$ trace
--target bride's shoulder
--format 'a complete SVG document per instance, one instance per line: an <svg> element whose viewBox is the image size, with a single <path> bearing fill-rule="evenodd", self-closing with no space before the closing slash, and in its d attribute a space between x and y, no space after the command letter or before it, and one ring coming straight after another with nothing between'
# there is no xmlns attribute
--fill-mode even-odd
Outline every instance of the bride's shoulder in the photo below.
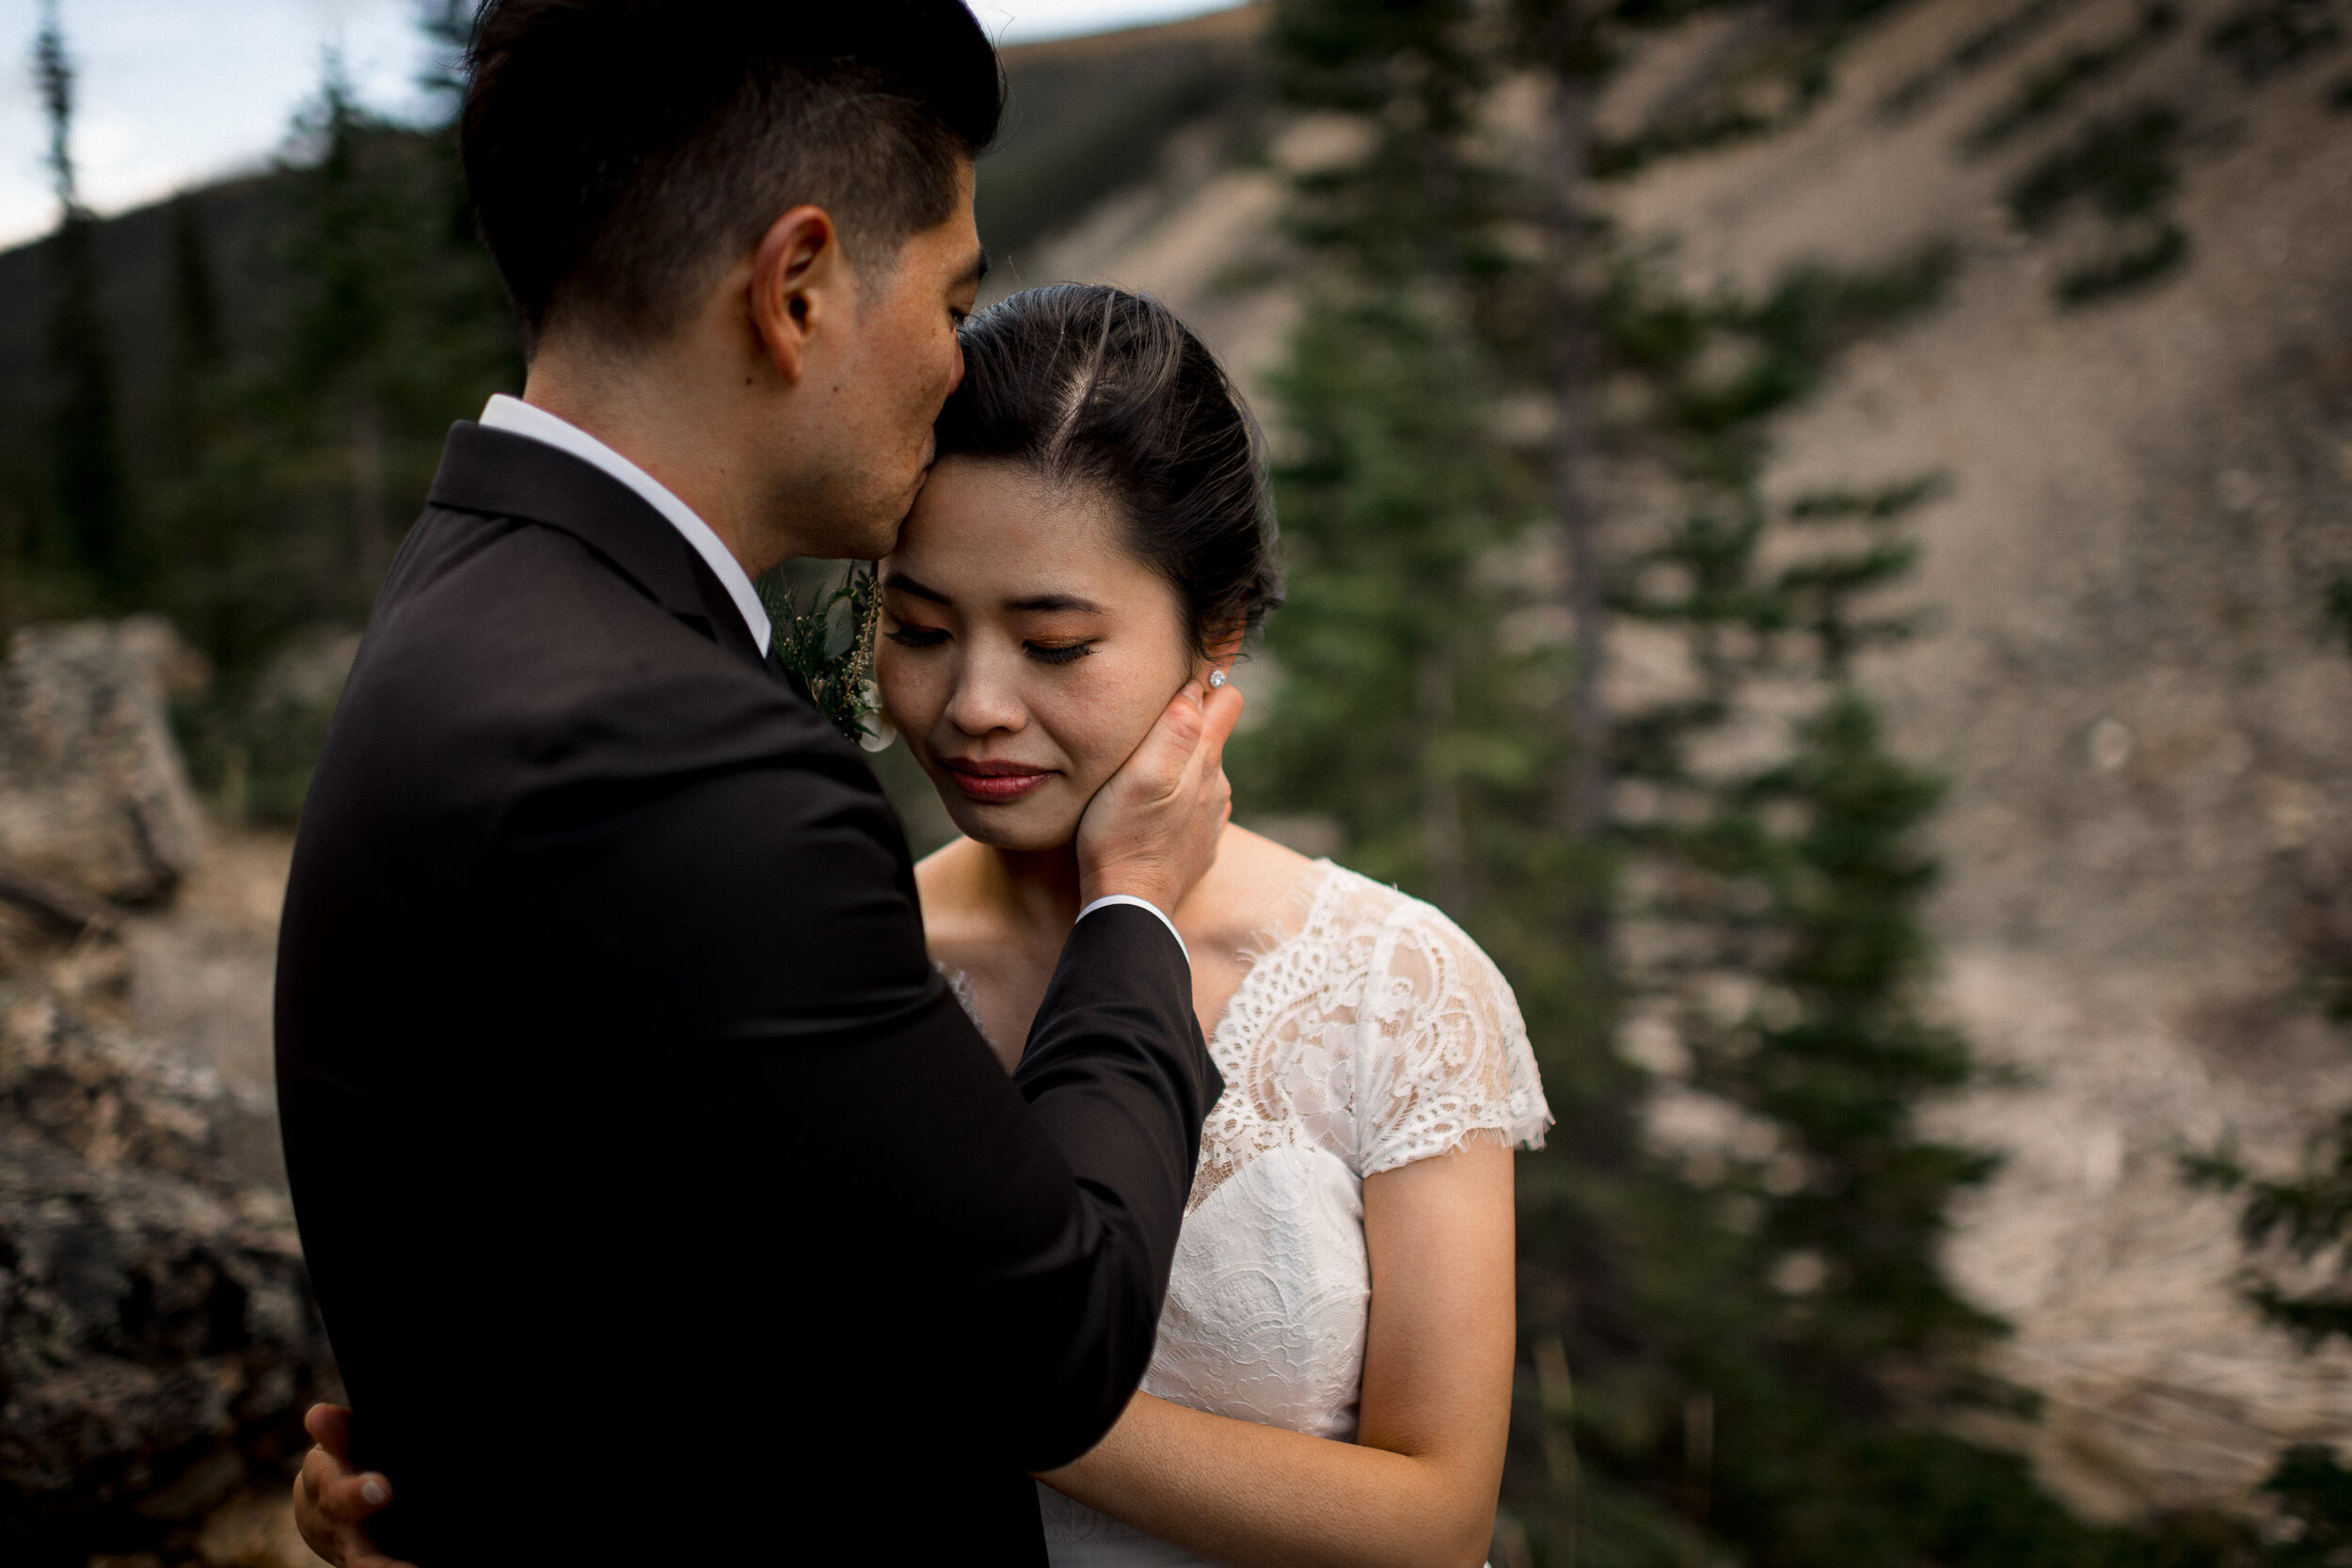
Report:
<svg viewBox="0 0 2352 1568"><path fill-rule="evenodd" d="M1407 940L1433 942L1476 954L1484 961L1484 954L1470 938L1445 912L1433 904L1335 863L1327 861L1320 863L1327 872L1317 903L1321 904L1321 924L1333 930L1369 937L1378 933Z"/></svg>

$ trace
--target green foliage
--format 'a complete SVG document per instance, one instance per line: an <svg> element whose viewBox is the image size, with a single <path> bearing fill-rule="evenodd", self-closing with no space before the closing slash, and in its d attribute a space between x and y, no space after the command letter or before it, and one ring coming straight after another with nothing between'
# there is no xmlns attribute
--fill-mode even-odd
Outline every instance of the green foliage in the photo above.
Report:
<svg viewBox="0 0 2352 1568"><path fill-rule="evenodd" d="M2107 256L2064 272L2053 290L2062 304L2077 305L2158 280L2185 264L2191 246L2185 230L2165 214L2182 181L2177 157L2186 122L2180 112L2167 103L2149 103L2088 121L2071 140L2046 152L2011 182L2007 199L2019 227L2030 233L2047 233L2069 210L2087 204L2105 219L2118 245Z"/></svg>
<svg viewBox="0 0 2352 1568"><path fill-rule="evenodd" d="M2345 33L2337 0L2245 0L2212 26L2205 40L2212 52L2227 59L2247 83L2257 83L2295 67L2311 56L2342 43Z"/></svg>
<svg viewBox="0 0 2352 1568"><path fill-rule="evenodd" d="M1573 749L1544 444L1511 434L1506 408L1551 389L1542 277L1493 236L1534 204L1507 171L1479 162L1465 105L1510 67L1450 5L1291 3L1277 13L1282 79L1296 102L1365 113L1375 145L1359 162L1303 181L1295 205L1315 283L1279 387L1284 458L1277 476L1292 595L1266 645L1280 679L1278 720L1232 752L1244 812L1326 813L1343 826L1355 864L1440 901L1489 948L1518 990L1561 1124L1546 1152L1521 1161L1522 1319L1530 1353L1506 1487L1507 1537L1543 1563L2132 1563L2161 1560L2141 1539L2081 1527L2035 1488L2023 1465L1937 1432L1935 1413L2009 1398L1973 1372L1971 1355L1999 1326L1953 1292L1937 1263L1951 1198L1990 1172L1988 1158L1923 1134L1919 1106L1972 1080L1967 1048L1920 1011L1931 958L1917 913L1935 874L1918 841L1940 787L1890 754L1850 672L1862 651L1914 629L1880 601L1912 564L1908 520L1945 488L1936 475L1766 501L1769 422L1816 391L1841 352L1934 306L1958 265L1942 245L1864 273L1802 266L1757 296L1687 297L1638 257L1615 254L1586 307L1588 374L1627 391L1598 433L1604 459L1654 471L1684 498L1680 521L1614 551L1609 604L1677 638L1694 676L1686 694L1613 716L1605 746L1621 809L1597 839L1565 831L1554 779ZM1690 1160L1657 1153L1638 1131L1657 1084L1614 1047L1630 1018L1663 1019L1688 1059L1671 1091L1710 1097L1749 1131ZM1765 758L1726 770L1711 757L1763 682L1810 694L1788 732ZM1530 28L1550 61L1608 54Z"/></svg>
<svg viewBox="0 0 2352 1568"><path fill-rule="evenodd" d="M2151 214L2177 192L2181 175L2174 156L2185 123L2180 112L2167 104L2152 103L2087 122L2078 135L2034 164L2010 188L2009 202L2019 226L2029 232L2043 232L2075 202L2088 202L2113 223Z"/></svg>
<svg viewBox="0 0 2352 1568"><path fill-rule="evenodd" d="M1696 153L1778 134L1803 121L1828 96L1837 60L1864 25L1899 6L1903 0L1819 0L1811 5L1783 8L1772 25L1755 26L1704 78L1658 106L1642 127L1628 136L1597 138L1590 171L1597 179L1623 179L1661 159ZM1738 0L1620 0L1614 5L1588 8L1587 25L1611 24L1634 29L1669 25L1708 9L1743 10L1754 16L1762 8Z"/></svg>
<svg viewBox="0 0 2352 1568"><path fill-rule="evenodd" d="M2168 0L2145 0L2137 22L2104 42L2073 49L2028 72L2020 81L2010 100L1978 123L1963 141L1967 152L1979 156L2002 146L2022 132L2071 107L2086 88L2110 76L2169 37L2180 26L2181 11Z"/></svg>
<svg viewBox="0 0 2352 1568"><path fill-rule="evenodd" d="M103 602L119 597L134 575L131 507L118 427L118 401L112 347L103 309L93 218L78 211L69 213L49 244L59 279L48 341L49 360L57 389L51 418L52 492L64 551L50 561L87 575Z"/></svg>
<svg viewBox="0 0 2352 1568"><path fill-rule="evenodd" d="M2141 244L2064 273L2055 286L2056 295L2063 305L2080 305L2154 282L2179 268L2187 260L2189 245L2185 230L2176 222L2166 221Z"/></svg>
<svg viewBox="0 0 2352 1568"><path fill-rule="evenodd" d="M2333 1451L2320 1445L2307 1444L2288 1448L2263 1488L2276 1499L2289 1522L2290 1535L2268 1554L2274 1568L2344 1568L2352 1563L2352 1474Z"/></svg>
<svg viewBox="0 0 2352 1568"><path fill-rule="evenodd" d="M786 671L797 679L818 707L848 739L862 741L881 733L866 721L878 709L870 676L881 607L878 574L872 562L850 562L838 583L829 587L794 580L810 575L784 565L763 578L758 586L773 629L773 651Z"/></svg>
<svg viewBox="0 0 2352 1568"><path fill-rule="evenodd" d="M2333 1275L2331 1283L2310 1289L2290 1288L2272 1271L2250 1266L2243 1284L2247 1295L2267 1319L2316 1344L2334 1335L2352 1340L2352 1111L2345 1111L2326 1135L2313 1140L2301 1173L2282 1180L2259 1177L2247 1170L2230 1147L2184 1157L2184 1173L2194 1185L2246 1194L2239 1220L2241 1238L2250 1255L2269 1253L2309 1274L2316 1263Z"/></svg>
<svg viewBox="0 0 2352 1568"><path fill-rule="evenodd" d="M2051 24L2082 7L2086 0L2027 0L1964 37L1945 58L1905 80L1881 102L1878 112L1885 119L1900 121L1925 109L1950 87L2003 60L2026 45Z"/></svg>
<svg viewBox="0 0 2352 1568"><path fill-rule="evenodd" d="M174 532L175 568L154 596L215 664L215 689L183 722L199 782L229 796L244 758L246 801L256 816L290 816L309 768L304 738L319 733L325 718L285 712L269 668L289 648L318 643L326 628L358 628L430 481L450 419L472 414L490 391L519 388L520 365L498 279L470 232L449 133L418 133L381 121L358 104L331 59L319 97L303 111L273 189L283 218L264 254L276 271L273 315L224 349L197 380L205 437L193 460L155 479ZM185 336L203 314L192 271L182 288Z"/></svg>
<svg viewBox="0 0 2352 1568"><path fill-rule="evenodd" d="M331 67L320 97L299 119L286 161L258 182L180 198L165 212L122 221L152 225L147 264L152 280L121 293L157 302L134 333L147 365L119 404L126 439L110 469L94 456L83 467L115 474L122 500L119 567L104 575L38 532L12 541L6 615L12 619L135 606L167 612L215 670L212 690L177 716L197 782L235 812L287 820L297 807L341 676L316 661L361 624L403 529L421 504L450 418L473 412L489 391L519 386L520 367L496 275L471 237L449 135L390 126L362 110ZM56 404L60 425L94 451L110 425L85 413L87 396ZM76 296L62 278L55 296L70 313ZM44 467L59 477L77 470L57 457Z"/></svg>
<svg viewBox="0 0 2352 1568"><path fill-rule="evenodd" d="M2332 634L2344 640L2347 652L2352 652L2352 573L2340 573L2331 579L2327 590L2324 608L2327 623Z"/></svg>
<svg viewBox="0 0 2352 1568"><path fill-rule="evenodd" d="M60 210L59 227L48 244L57 282L47 332L48 364L56 384L50 421L50 489L56 529L49 548L36 552L40 563L83 576L102 602L119 599L135 573L130 497L123 471L113 350L103 309L95 217L80 203L72 150L75 77L54 2L45 7L35 50L35 73L48 121L48 163Z"/></svg>
<svg viewBox="0 0 2352 1568"><path fill-rule="evenodd" d="M1494 954L1520 995L1560 1124L1548 1149L1520 1163L1521 1321L1528 1350L1505 1486L1504 1557L1547 1564L2201 1565L2256 1561L2246 1532L2219 1523L2144 1533L2084 1526L2039 1489L2024 1463L1952 1435L1954 1412L2029 1413L2030 1402L1976 1370L2000 1325L1954 1292L1938 1263L1953 1199L1991 1173L1991 1159L1925 1133L1921 1107L1974 1081L1967 1046L1923 1010L1933 961L1919 913L1936 874L1920 843L1941 786L1891 754L1853 670L1868 649L1915 634L1917 617L1885 602L1914 563L1910 521L1947 488L1936 474L1769 499L1772 422L1817 391L1844 350L1934 307L1959 265L1943 245L1860 272L1801 266L1757 295L1692 296L1482 155L1470 107L1484 87L1531 62L1578 80L1705 3L1583 7L1572 26L1532 5L1506 43L1453 3L1288 1L1277 9L1278 75L1294 103L1359 114L1373 144L1359 160L1303 179L1294 207L1313 281L1280 392L1279 492L1293 595L1266 644L1279 681L1278 720L1232 752L1244 812L1324 813L1343 828L1353 863L1442 903ZM1508 411L1559 394L1560 338L1581 322L1581 375L1613 389L1588 460L1642 471L1677 508L1663 527L1614 530L1607 606L1679 643L1691 676L1678 693L1607 717L1613 817L1597 836L1566 831L1553 780L1588 737L1573 732L1549 444ZM1630 144L1592 150L1600 172L1786 124L1864 8L1754 8L1721 83L1702 84ZM2182 239L2165 240L2180 121L2094 122L2013 182L2021 223L2040 233L2074 206L2169 247L2142 275L2177 264ZM1704 1096L1737 1130L1716 1146L1668 1155L1641 1135L1646 1102L1659 1094ZM2175 28L2172 11L2153 7L2116 55L2035 85L2020 126L2068 113L2078 89ZM2018 47L2072 0L2037 0L1973 37L1919 96ZM1596 249L1580 270L1598 286L1562 304L1563 263L1498 238L1532 216ZM1794 706L1778 744L1725 748L1768 689ZM1616 1042L1662 1026L1675 1060L1627 1061ZM2103 287L2137 280L2127 249Z"/></svg>
<svg viewBox="0 0 2352 1568"><path fill-rule="evenodd" d="M2249 1259L2240 1278L2242 1292L2265 1318L2315 1348L2335 1338L2352 1343L2352 1108L2309 1143L2300 1172L2283 1179L2259 1177L2246 1167L2230 1143L2182 1157L2183 1175L2191 1185L2244 1195L2238 1227ZM2290 1526L2287 1538L2271 1548L2266 1560L2282 1568L2344 1568L2352 1562L2352 1473L2328 1448L2299 1444L2285 1450L2263 1488L2276 1498ZM2339 1025L2352 1022L2352 962L2321 945L2321 1002L2328 1018ZM2352 641L2352 578L2339 576L2328 584L2325 603L2328 618ZM2289 1265L2294 1281L2281 1277L2279 1263Z"/></svg>

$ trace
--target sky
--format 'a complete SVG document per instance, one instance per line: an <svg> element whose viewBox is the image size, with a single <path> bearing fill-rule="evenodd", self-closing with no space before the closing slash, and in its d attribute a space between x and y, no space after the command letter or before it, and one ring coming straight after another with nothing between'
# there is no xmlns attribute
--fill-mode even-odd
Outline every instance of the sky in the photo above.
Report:
<svg viewBox="0 0 2352 1568"><path fill-rule="evenodd" d="M292 117L316 92L327 51L338 51L363 101L394 115L418 112L422 101L413 83L426 56L412 0L59 0L68 44L80 71L74 147L84 201L103 214L135 207L221 175L262 166L284 142ZM40 0L0 0L0 248L38 236L55 222L56 205L44 162L46 133L29 63L40 17ZM971 0L973 8L1000 42L1011 43L1163 20L1220 8L1233 0Z"/></svg>

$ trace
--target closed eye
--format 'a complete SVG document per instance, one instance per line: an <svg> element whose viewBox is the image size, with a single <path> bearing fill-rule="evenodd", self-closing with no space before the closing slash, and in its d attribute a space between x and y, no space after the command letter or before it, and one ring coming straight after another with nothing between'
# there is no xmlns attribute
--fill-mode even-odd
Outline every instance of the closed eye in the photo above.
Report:
<svg viewBox="0 0 2352 1568"><path fill-rule="evenodd" d="M884 634L893 643L911 648L926 648L938 645L946 641L949 635L945 629L907 625L891 626Z"/></svg>
<svg viewBox="0 0 2352 1568"><path fill-rule="evenodd" d="M1032 641L1023 643L1025 651L1033 660L1049 665L1062 665L1071 663L1092 653L1092 640L1084 640L1067 643L1044 644Z"/></svg>

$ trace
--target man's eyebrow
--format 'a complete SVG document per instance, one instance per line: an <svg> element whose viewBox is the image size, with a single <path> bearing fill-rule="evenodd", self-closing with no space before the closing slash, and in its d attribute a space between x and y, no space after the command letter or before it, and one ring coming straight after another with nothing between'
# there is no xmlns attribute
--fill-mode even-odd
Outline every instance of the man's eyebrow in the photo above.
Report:
<svg viewBox="0 0 2352 1568"><path fill-rule="evenodd" d="M946 594L895 570L883 578L884 590L898 592L943 605L953 603Z"/></svg>
<svg viewBox="0 0 2352 1568"><path fill-rule="evenodd" d="M957 279L957 285L970 284L976 286L984 281L991 268L991 259L986 249L978 250Z"/></svg>
<svg viewBox="0 0 2352 1568"><path fill-rule="evenodd" d="M1044 594L1012 601L1009 607L1014 610L1038 612L1071 612L1099 614L1103 612L1101 607L1089 600L1069 594Z"/></svg>

